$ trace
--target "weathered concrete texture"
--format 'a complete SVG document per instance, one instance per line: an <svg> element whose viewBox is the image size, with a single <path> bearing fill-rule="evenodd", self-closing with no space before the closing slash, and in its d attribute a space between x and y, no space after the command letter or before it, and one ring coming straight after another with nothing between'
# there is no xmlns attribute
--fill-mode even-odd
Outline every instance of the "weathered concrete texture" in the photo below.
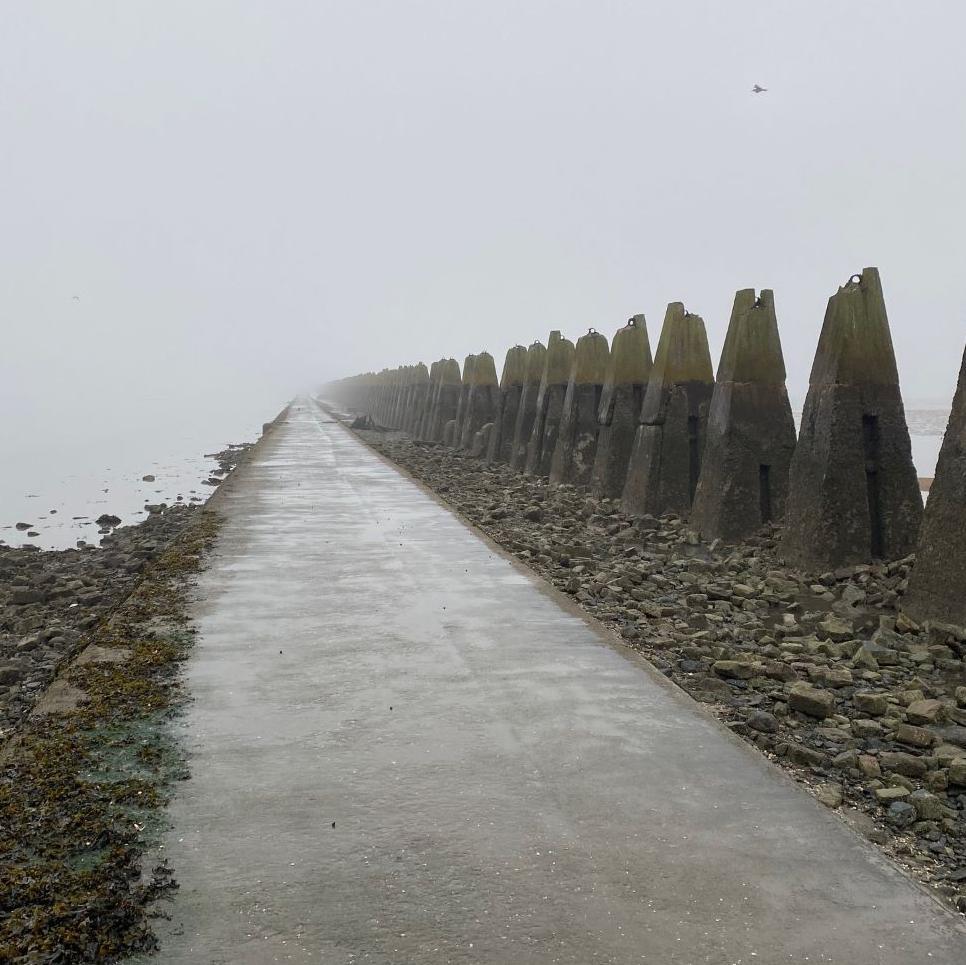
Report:
<svg viewBox="0 0 966 965"><path fill-rule="evenodd" d="M905 611L918 621L938 621L966 628L966 353L964 355L955 398L925 510L916 558L902 606Z"/></svg>
<svg viewBox="0 0 966 965"><path fill-rule="evenodd" d="M411 366L403 366L396 370L391 387L388 423L392 428L402 428L402 422L403 400L409 384Z"/></svg>
<svg viewBox="0 0 966 965"><path fill-rule="evenodd" d="M783 518L788 487L789 468L796 443L796 430L785 384L786 374L772 291L765 289L758 298L753 288L737 292L711 402L701 472L691 516L692 526L708 539L739 541L759 530L762 525Z"/></svg>
<svg viewBox="0 0 966 965"><path fill-rule="evenodd" d="M922 502L900 390L890 331L878 271L868 267L830 298L812 370L796 452L792 460L783 544L785 559L803 569L820 570L877 559L897 559L914 551L922 515Z"/></svg>
<svg viewBox="0 0 966 965"><path fill-rule="evenodd" d="M715 383L704 321L700 316L686 312L681 302L668 304L656 355L645 395L622 496L623 507L628 513L659 515L670 512L686 515L690 510L699 477L709 405Z"/></svg>
<svg viewBox="0 0 966 965"><path fill-rule="evenodd" d="M470 448L470 455L474 458L484 458L487 454L489 447L491 434L494 428L494 423L487 423L474 433Z"/></svg>
<svg viewBox="0 0 966 965"><path fill-rule="evenodd" d="M455 417L456 425L451 445L459 446L462 436L462 428L465 422L470 391L473 383L473 371L476 357L471 354L465 357L462 373L462 380Z"/></svg>
<svg viewBox="0 0 966 965"><path fill-rule="evenodd" d="M429 373L424 363L420 362L411 368L409 386L405 400L401 427L414 436L417 434L420 419L427 395L429 383Z"/></svg>
<svg viewBox="0 0 966 965"><path fill-rule="evenodd" d="M527 347L518 345L509 349L506 356L500 383L500 395L486 454L489 462L509 463L513 445L513 438L522 395L527 379Z"/></svg>
<svg viewBox="0 0 966 965"><path fill-rule="evenodd" d="M569 483L579 485L589 485L596 454L599 427L598 414L609 361L609 347L606 337L591 329L589 333L579 338L576 345L573 365L564 400L558 436L552 457L549 478L553 484Z"/></svg>
<svg viewBox="0 0 966 965"><path fill-rule="evenodd" d="M444 360L439 360L432 363L430 367L427 388L420 410L417 416L414 438L423 441L428 441L432 418L432 411L439 388L441 365Z"/></svg>
<svg viewBox="0 0 966 965"><path fill-rule="evenodd" d="M527 349L526 375L513 432L513 438L509 462L511 468L521 470L525 468L528 447L536 415L538 399L542 377L546 362L546 347L537 340Z"/></svg>
<svg viewBox="0 0 966 965"><path fill-rule="evenodd" d="M598 414L599 430L597 449L591 479L591 486L596 497L619 498L622 492L643 402L643 397L653 363L644 314L634 315L614 336Z"/></svg>
<svg viewBox="0 0 966 965"><path fill-rule="evenodd" d="M618 652L598 623L581 617L311 404L300 401L258 454L222 491L224 526L208 570L201 575L194 612L199 637L184 671L192 699L176 723L190 755L192 779L178 784L164 850L181 886L160 922L158 965L263 965L268 962L493 965L642 962L669 965L736 962L960 965L966 955L962 930L949 914L755 751L740 743L642 662Z"/></svg>
<svg viewBox="0 0 966 965"><path fill-rule="evenodd" d="M470 387L460 427L459 448L471 450L475 434L485 425L494 421L498 408L500 393L493 357L486 351L474 356Z"/></svg>
<svg viewBox="0 0 966 965"><path fill-rule="evenodd" d="M562 337L559 331L552 331L549 336L544 368L537 398L532 429L526 455L526 472L531 475L549 476L551 462L556 443L575 352L573 343Z"/></svg>
<svg viewBox="0 0 966 965"><path fill-rule="evenodd" d="M433 400L426 440L432 442L443 442L444 428L451 420L455 422L462 385L462 379L458 362L454 359L443 359L440 364L439 383Z"/></svg>
<svg viewBox="0 0 966 965"><path fill-rule="evenodd" d="M444 445L451 447L455 447L455 442L458 424L455 418L445 423L442 436L442 441Z"/></svg>

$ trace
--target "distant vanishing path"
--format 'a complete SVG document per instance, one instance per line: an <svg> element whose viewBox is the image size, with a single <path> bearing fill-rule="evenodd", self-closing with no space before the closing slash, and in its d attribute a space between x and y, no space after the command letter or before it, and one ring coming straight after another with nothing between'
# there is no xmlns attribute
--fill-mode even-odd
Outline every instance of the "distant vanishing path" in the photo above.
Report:
<svg viewBox="0 0 966 965"><path fill-rule="evenodd" d="M193 701L182 723L193 777L179 788L165 850L181 886L162 931L162 963L635 963L666 965L832 962L848 965L962 965L966 940L957 920L752 749L745 747L642 662L613 648L611 636L497 551L308 400L300 400L223 490L221 508L228 517L195 606L200 636L187 670Z"/></svg>

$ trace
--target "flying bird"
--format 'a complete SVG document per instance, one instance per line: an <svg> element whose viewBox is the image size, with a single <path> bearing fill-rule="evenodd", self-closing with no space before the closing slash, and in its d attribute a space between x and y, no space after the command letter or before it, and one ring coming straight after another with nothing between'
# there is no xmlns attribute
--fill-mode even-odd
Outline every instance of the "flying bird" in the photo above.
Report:
<svg viewBox="0 0 966 965"><path fill-rule="evenodd" d="M763 92L767 92L768 89L762 87L756 83L753 87L752 90L753 93L758 94Z"/></svg>
<svg viewBox="0 0 966 965"><path fill-rule="evenodd" d="M80 300L78 295L73 295L72 298L72 300Z"/></svg>

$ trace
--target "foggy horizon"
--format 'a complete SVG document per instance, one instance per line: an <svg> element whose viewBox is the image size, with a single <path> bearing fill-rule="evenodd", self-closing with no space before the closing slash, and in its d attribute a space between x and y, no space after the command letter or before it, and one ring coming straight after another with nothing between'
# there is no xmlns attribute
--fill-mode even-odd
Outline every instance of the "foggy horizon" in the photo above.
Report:
<svg viewBox="0 0 966 965"><path fill-rule="evenodd" d="M0 111L4 222L0 303L5 339L0 385L6 450L23 451L25 436L67 452L87 439L154 431L162 421L202 418L238 427L270 419L297 390L364 371L489 351L500 370L507 347L545 339L552 328L573 339L593 327L610 338L629 316L643 311L654 348L667 302L679 300L706 321L715 365L737 288L774 289L792 398L802 400L828 296L865 265L880 268L905 400L949 404L963 351L966 280L958 261L966 142L958 118L963 84L955 45L966 15L951 3L834 5L686 4L668 8L630 3L418 4L175 4L47 3L7 8L0 40Z"/></svg>

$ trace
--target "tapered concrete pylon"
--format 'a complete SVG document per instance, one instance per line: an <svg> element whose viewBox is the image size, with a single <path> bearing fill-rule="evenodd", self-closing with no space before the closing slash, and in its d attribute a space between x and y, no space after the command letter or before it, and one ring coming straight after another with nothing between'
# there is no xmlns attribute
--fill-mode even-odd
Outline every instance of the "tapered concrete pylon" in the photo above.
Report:
<svg viewBox="0 0 966 965"><path fill-rule="evenodd" d="M788 561L804 569L823 570L873 559L896 559L914 551L922 515L922 503L902 401L890 331L878 271L868 267L830 297L811 374L798 443L792 462L782 552Z"/></svg>
<svg viewBox="0 0 966 965"><path fill-rule="evenodd" d="M525 383L524 383L513 431L509 462L512 469L521 470L526 466L527 449L532 432L537 408L537 401L546 360L546 348L538 341L534 341L527 350Z"/></svg>
<svg viewBox="0 0 966 965"><path fill-rule="evenodd" d="M424 363L420 362L410 367L409 380L401 421L401 427L411 435L415 437L422 408L426 397L429 380L428 371Z"/></svg>
<svg viewBox="0 0 966 965"><path fill-rule="evenodd" d="M431 442L444 442L444 427L451 421L455 421L462 384L461 374L458 362L454 359L441 359L439 366L439 379L432 405L426 439Z"/></svg>
<svg viewBox="0 0 966 965"><path fill-rule="evenodd" d="M414 437L421 441L427 441L432 411L439 385L441 360L431 363L426 391L417 419Z"/></svg>
<svg viewBox="0 0 966 965"><path fill-rule="evenodd" d="M709 405L713 389L713 373L705 326L701 317L685 311L683 303L677 302L668 305L655 359L648 384L622 495L622 506L627 513L659 515L672 512L685 515L689 512L698 481Z"/></svg>
<svg viewBox="0 0 966 965"><path fill-rule="evenodd" d="M551 461L550 480L553 484L570 483L576 485L589 485L596 454L599 427L598 414L609 361L609 346L606 338L592 329L587 334L579 338L576 345L573 365L564 400L558 437Z"/></svg>
<svg viewBox="0 0 966 965"><path fill-rule="evenodd" d="M629 319L627 325L616 333L613 339L607 376L605 380L598 414L599 430L596 455L591 476L591 488L595 495L604 498L619 498L622 492L643 402L644 393L653 363L644 314L638 314Z"/></svg>
<svg viewBox="0 0 966 965"><path fill-rule="evenodd" d="M772 291L763 289L759 298L752 288L736 294L710 407L701 471L691 516L692 526L706 538L735 542L754 534L763 524L783 518L787 494L789 468L796 442L795 425L785 383L786 375Z"/></svg>
<svg viewBox="0 0 966 965"><path fill-rule="evenodd" d="M453 419L446 422L443 431L442 441L445 446L454 447L455 443L457 427L457 423L455 419Z"/></svg>
<svg viewBox="0 0 966 965"><path fill-rule="evenodd" d="M526 472L531 475L549 476L550 465L555 448L575 351L573 343L561 337L560 331L552 331L549 337L543 373L537 399L533 427L527 449Z"/></svg>
<svg viewBox="0 0 966 965"><path fill-rule="evenodd" d="M475 356L471 354L465 357L462 373L462 379L455 416L456 426L451 438L448 442L444 432L444 444L458 446L462 436L462 426L465 421L465 417L473 376L473 370L475 363Z"/></svg>
<svg viewBox="0 0 966 965"><path fill-rule="evenodd" d="M404 398L409 385L410 375L410 366L403 366L395 370L393 387L390 400L389 419L388 425L393 428L401 428Z"/></svg>
<svg viewBox="0 0 966 965"><path fill-rule="evenodd" d="M902 609L915 620L947 623L966 629L966 353L964 355L952 409L926 505L914 566L909 581L908 589L902 601Z"/></svg>
<svg viewBox="0 0 966 965"><path fill-rule="evenodd" d="M486 455L489 462L509 463L513 444L513 438L521 397L526 383L527 361L527 347L518 345L508 349L500 382L500 394L498 406L488 440L488 446Z"/></svg>
<svg viewBox="0 0 966 965"><path fill-rule="evenodd" d="M487 351L474 356L470 389L460 429L459 448L472 450L474 437L483 425L493 422L497 411L500 394L493 357Z"/></svg>

